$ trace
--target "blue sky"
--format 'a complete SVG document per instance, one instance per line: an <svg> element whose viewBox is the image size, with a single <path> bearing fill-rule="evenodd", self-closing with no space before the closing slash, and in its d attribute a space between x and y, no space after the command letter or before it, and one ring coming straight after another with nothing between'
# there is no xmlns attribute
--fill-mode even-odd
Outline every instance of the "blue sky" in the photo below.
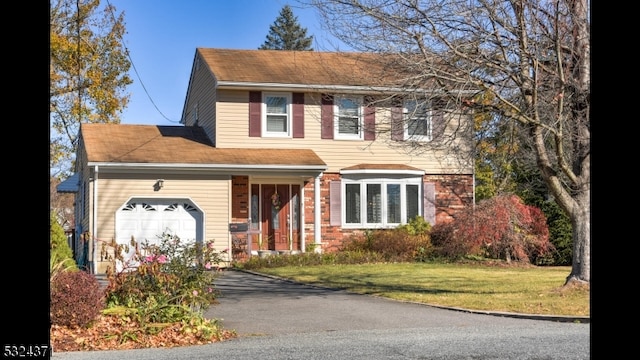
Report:
<svg viewBox="0 0 640 360"><path fill-rule="evenodd" d="M294 0L103 0L103 4L109 3L115 6L118 12L124 11L127 33L123 42L130 52L132 64L130 75L134 82L126 89L131 95L129 105L121 115L121 124L178 125L185 99L193 58L197 47L245 49L257 49L265 40L270 27L275 21L284 5L289 4L301 27L307 28L307 36L314 35L314 48L318 50L332 49L330 43L322 32L319 18L313 8L304 8Z"/></svg>

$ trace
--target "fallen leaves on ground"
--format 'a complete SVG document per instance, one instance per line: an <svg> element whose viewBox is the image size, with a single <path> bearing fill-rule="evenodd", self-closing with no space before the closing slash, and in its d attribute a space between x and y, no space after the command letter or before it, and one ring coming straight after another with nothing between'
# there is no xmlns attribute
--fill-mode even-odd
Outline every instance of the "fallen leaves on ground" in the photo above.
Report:
<svg viewBox="0 0 640 360"><path fill-rule="evenodd" d="M50 329L50 339L53 350L57 352L82 351L111 350L150 348L167 348L184 346L201 345L218 342L237 337L236 332L229 330L221 330L218 335L208 339L202 337L195 333L182 332L182 323L165 324L155 335L144 332L136 322L124 323L118 317L101 315L88 328L71 328L63 326L52 325Z"/></svg>

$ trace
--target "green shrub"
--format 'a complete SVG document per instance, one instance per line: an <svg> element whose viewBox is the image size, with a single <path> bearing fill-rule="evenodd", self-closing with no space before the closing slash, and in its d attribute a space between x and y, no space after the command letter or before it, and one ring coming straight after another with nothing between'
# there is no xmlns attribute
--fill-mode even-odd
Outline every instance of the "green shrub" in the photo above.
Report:
<svg viewBox="0 0 640 360"><path fill-rule="evenodd" d="M371 252L358 250L352 251L342 251L331 253L311 253L276 255L263 258L254 255L244 262L234 264L235 267L247 270L251 270L263 268L270 268L286 266L297 266L301 267L319 265L348 264L360 264L381 262L384 261L383 257L379 254Z"/></svg>
<svg viewBox="0 0 640 360"><path fill-rule="evenodd" d="M63 271L54 277L50 284L50 320L53 325L57 325L71 327L86 327L95 319L105 307L104 294L97 279L92 275L84 271Z"/></svg>
<svg viewBox="0 0 640 360"><path fill-rule="evenodd" d="M54 212L51 212L50 217L50 258L54 260L54 264L63 263L65 267L69 268L73 267L78 268L73 258L73 253L68 243L67 237L62 227L58 222ZM53 263L51 267L53 268Z"/></svg>
<svg viewBox="0 0 640 360"><path fill-rule="evenodd" d="M58 253L51 253L50 258L50 282L59 274L63 272L69 271L73 272L75 271L79 271L77 264L73 260L68 258L60 259Z"/></svg>
<svg viewBox="0 0 640 360"><path fill-rule="evenodd" d="M431 224L426 221L423 217L418 215L412 219L409 223L400 225L395 229L402 231L406 231L410 235L419 235L421 234L428 235L431 228Z"/></svg>
<svg viewBox="0 0 640 360"><path fill-rule="evenodd" d="M183 321L201 316L215 299L216 295L214 288L215 271L222 260L221 254L214 249L213 240L205 243L182 241L178 236L164 233L157 244L145 242L138 246L133 239L131 244L137 251L132 259L135 266L128 264L118 273L110 271L108 275L107 299L108 313L130 317L132 316L149 331L157 329L149 324ZM118 247L116 257L122 261L126 247Z"/></svg>
<svg viewBox="0 0 640 360"><path fill-rule="evenodd" d="M343 250L348 251L358 251L371 252L380 254L385 261L396 261L400 262L413 261L425 261L430 255L432 247L429 232L431 228L429 223L425 221L423 217L416 217L409 223L401 225L394 229L386 229L370 230L366 231L362 234L357 234L350 237L343 245Z"/></svg>

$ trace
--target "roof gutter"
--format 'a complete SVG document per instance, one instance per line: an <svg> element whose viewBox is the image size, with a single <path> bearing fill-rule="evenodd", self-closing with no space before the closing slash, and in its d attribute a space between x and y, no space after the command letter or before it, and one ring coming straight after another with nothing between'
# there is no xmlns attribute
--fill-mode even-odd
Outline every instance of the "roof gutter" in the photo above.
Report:
<svg viewBox="0 0 640 360"><path fill-rule="evenodd" d="M439 90L415 89L409 89L401 87L369 86L356 85L358 86L343 85L319 84L296 84L272 83L250 82L218 81L217 86L220 89L255 89L292 90L306 90L340 92L378 92L401 93L428 92L433 94L444 93L443 91ZM475 92L470 91L459 91L460 94L466 93L471 94Z"/></svg>
<svg viewBox="0 0 640 360"><path fill-rule="evenodd" d="M326 165L280 165L276 164L266 165L236 164L183 164L161 163L120 163L98 162L89 162L89 166L100 166L104 171L105 168L116 169L164 170L168 169L173 170L189 170L202 171L207 170L224 172L227 171L278 171L301 172L324 172L329 167Z"/></svg>

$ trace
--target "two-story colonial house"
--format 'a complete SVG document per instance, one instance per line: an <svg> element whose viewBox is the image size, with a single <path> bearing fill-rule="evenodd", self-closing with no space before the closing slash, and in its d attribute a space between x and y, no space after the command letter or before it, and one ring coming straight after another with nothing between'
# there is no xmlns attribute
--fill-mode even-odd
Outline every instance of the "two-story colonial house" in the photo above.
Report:
<svg viewBox="0 0 640 360"><path fill-rule="evenodd" d="M101 124L81 124L75 174L58 188L76 193L76 229L79 240L76 252L94 273L101 273L114 263L109 250L114 243L128 243L132 238L153 241L166 231L195 241L214 240L218 249L234 249L235 241L244 242L243 250L253 255L260 245L269 250L336 251L351 234L367 229L392 228L420 215L432 224L449 220L456 211L473 203L474 181L468 125L471 116L462 109L443 107L430 89L404 89L399 75L385 67L380 55L305 51L245 50L198 48L195 53L180 126Z"/></svg>

